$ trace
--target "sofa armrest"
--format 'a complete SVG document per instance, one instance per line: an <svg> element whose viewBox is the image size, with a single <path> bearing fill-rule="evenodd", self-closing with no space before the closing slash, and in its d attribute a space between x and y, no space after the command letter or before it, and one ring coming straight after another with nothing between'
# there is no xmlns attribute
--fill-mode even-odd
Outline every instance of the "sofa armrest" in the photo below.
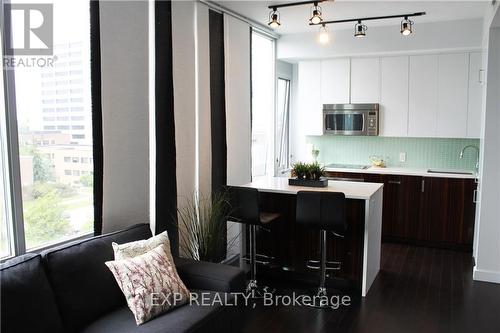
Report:
<svg viewBox="0 0 500 333"><path fill-rule="evenodd" d="M189 289L195 289L216 291L223 292L243 292L245 289L245 273L239 268L227 265L193 260L184 258L174 258L176 268L181 279Z"/></svg>

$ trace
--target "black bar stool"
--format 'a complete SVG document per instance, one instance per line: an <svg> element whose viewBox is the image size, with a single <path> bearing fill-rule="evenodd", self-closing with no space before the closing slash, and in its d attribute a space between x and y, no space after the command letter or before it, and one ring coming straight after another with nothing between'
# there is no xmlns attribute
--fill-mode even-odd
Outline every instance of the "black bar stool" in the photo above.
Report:
<svg viewBox="0 0 500 333"><path fill-rule="evenodd" d="M247 292L252 293L256 296L261 296L263 292L273 292L267 287L259 287L257 281L256 275L257 271L257 264L267 265L275 258L261 254L257 254L256 247L256 240L257 228L263 229L269 231L266 227L272 222L276 220L281 216L279 213L265 212L260 210L259 190L252 188L230 186L228 189L232 211L230 221L249 225L249 242L250 252L248 258L243 258L249 262L251 267L251 277L247 287Z"/></svg>
<svg viewBox="0 0 500 333"><path fill-rule="evenodd" d="M326 270L340 270L341 262L326 261L326 237L328 231L332 232L334 236L343 238L347 229L346 216L346 201L344 193L336 192L304 191L297 192L296 218L296 222L301 225L307 228L320 231L320 260L309 260L307 266L313 269L319 269L320 275L320 284L314 300L314 306L323 307L328 306L327 295L325 284L326 274Z"/></svg>

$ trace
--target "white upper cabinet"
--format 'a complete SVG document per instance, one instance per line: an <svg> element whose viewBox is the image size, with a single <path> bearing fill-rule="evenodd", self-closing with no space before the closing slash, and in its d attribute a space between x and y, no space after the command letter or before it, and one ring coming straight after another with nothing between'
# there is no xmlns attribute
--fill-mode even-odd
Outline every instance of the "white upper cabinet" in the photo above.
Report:
<svg viewBox="0 0 500 333"><path fill-rule="evenodd" d="M337 59L321 61L321 104L338 104L349 103L350 83L350 58L345 58L343 59Z"/></svg>
<svg viewBox="0 0 500 333"><path fill-rule="evenodd" d="M351 103L379 103L380 97L380 59L378 58L359 58L351 60Z"/></svg>
<svg viewBox="0 0 500 333"><path fill-rule="evenodd" d="M380 103L379 135L390 137L419 137L476 138L480 137L482 106L484 95L482 60L483 54L479 52L465 53L460 53L362 58L347 58L299 62L298 68L298 109L295 116L297 126L296 130L300 130L301 135L323 135L322 105L341 103Z"/></svg>
<svg viewBox="0 0 500 333"><path fill-rule="evenodd" d="M432 137L436 136L437 124L438 92L438 55L420 55L410 57L409 72L409 94L408 135L414 137Z"/></svg>
<svg viewBox="0 0 500 333"><path fill-rule="evenodd" d="M380 117L379 121L380 127L379 136L399 137L408 135L408 89L409 81L408 71L409 59L406 55L399 57L385 57L380 59L381 86L380 93Z"/></svg>
<svg viewBox="0 0 500 333"><path fill-rule="evenodd" d="M484 69L482 65L482 60L483 54L479 52L470 53L469 66L469 83L468 81L469 94L467 116L467 137L472 138L480 138L483 99L484 75Z"/></svg>
<svg viewBox="0 0 500 333"><path fill-rule="evenodd" d="M323 133L322 109L320 87L321 65L320 61L304 61L299 63L298 68L298 117L297 119L300 130L304 135L322 135Z"/></svg>
<svg viewBox="0 0 500 333"><path fill-rule="evenodd" d="M438 98L437 121L437 137L460 138L466 137L467 133L468 78L469 72L468 66L469 58L469 54L447 54L445 55L439 55L438 68Z"/></svg>

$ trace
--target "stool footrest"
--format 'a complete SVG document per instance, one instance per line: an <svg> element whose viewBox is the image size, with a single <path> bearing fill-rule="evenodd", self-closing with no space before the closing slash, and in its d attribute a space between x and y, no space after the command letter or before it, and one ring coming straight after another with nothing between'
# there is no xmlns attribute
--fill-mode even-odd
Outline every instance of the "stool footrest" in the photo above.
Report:
<svg viewBox="0 0 500 333"><path fill-rule="evenodd" d="M255 260L256 263L258 264L265 265L269 265L274 258L274 257L269 256L261 254L257 254ZM247 262L249 262L251 261L249 255L245 255L242 259Z"/></svg>
<svg viewBox="0 0 500 333"><path fill-rule="evenodd" d="M340 270L341 268L341 262L335 261L327 261L326 264L326 270ZM321 268L320 263L318 260L308 260L307 265L308 268L311 269L319 270Z"/></svg>

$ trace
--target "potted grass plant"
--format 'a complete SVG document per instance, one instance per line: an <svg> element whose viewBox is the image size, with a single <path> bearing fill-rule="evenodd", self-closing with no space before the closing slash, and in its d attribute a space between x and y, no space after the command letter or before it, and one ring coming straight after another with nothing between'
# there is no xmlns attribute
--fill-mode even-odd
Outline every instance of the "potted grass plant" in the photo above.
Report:
<svg viewBox="0 0 500 333"><path fill-rule="evenodd" d="M232 211L226 192L218 192L208 196L194 194L192 198L188 198L178 210L178 226L179 232L181 253L185 256L196 260L214 262L219 263L225 259L226 251L230 251L234 246L239 235L236 235L228 239L227 232L227 222Z"/></svg>
<svg viewBox="0 0 500 333"><path fill-rule="evenodd" d="M303 186L314 187L326 187L328 184L328 180L322 176L324 176L324 168L320 164L316 162L308 164L309 163L296 162L292 167L291 177L289 180L289 185Z"/></svg>

